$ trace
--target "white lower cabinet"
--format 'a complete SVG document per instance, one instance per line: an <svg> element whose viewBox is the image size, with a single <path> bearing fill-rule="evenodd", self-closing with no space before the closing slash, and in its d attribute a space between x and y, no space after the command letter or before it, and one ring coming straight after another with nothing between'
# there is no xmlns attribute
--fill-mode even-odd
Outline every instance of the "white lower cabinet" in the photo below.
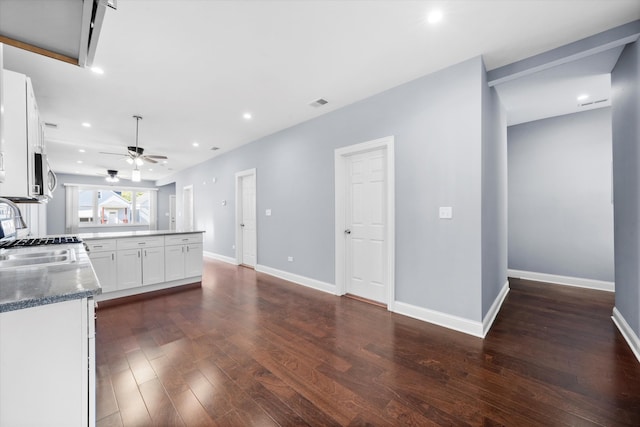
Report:
<svg viewBox="0 0 640 427"><path fill-rule="evenodd" d="M140 237L92 238L81 236L85 241L93 267L102 287L102 295L96 297L98 301L132 295L138 293L196 282L202 276L203 256L202 233L171 234Z"/></svg>
<svg viewBox="0 0 640 427"><path fill-rule="evenodd" d="M112 239L104 239L85 242L89 257L103 292L110 292L118 289L117 284L116 241Z"/></svg>
<svg viewBox="0 0 640 427"><path fill-rule="evenodd" d="M0 402L0 426L95 426L95 335L94 302L92 298L84 298L0 313Z"/></svg>
<svg viewBox="0 0 640 427"><path fill-rule="evenodd" d="M192 234L185 234L173 236L165 236L165 277L167 281L172 280L177 280L191 277L202 276L203 259L202 255L203 251L202 240L202 235L199 233Z"/></svg>
<svg viewBox="0 0 640 427"><path fill-rule="evenodd" d="M118 289L125 289L164 282L164 238L160 236L144 238L129 238L117 240L117 263Z"/></svg>
<svg viewBox="0 0 640 427"><path fill-rule="evenodd" d="M116 251L110 251L108 252L102 252L90 253L89 257L99 281L103 292L108 292L117 290Z"/></svg>
<svg viewBox="0 0 640 427"><path fill-rule="evenodd" d="M125 289L142 286L142 262L140 249L127 249L117 251L117 289Z"/></svg>

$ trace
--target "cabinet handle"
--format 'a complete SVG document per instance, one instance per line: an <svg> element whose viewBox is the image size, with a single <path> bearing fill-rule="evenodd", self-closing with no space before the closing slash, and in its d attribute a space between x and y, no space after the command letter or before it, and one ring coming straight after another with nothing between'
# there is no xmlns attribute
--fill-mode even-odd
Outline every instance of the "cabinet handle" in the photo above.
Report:
<svg viewBox="0 0 640 427"><path fill-rule="evenodd" d="M147 243L145 242L138 242L138 245L144 245Z"/></svg>
<svg viewBox="0 0 640 427"><path fill-rule="evenodd" d="M147 252L145 249L144 254L144 256L147 257Z"/></svg>
<svg viewBox="0 0 640 427"><path fill-rule="evenodd" d="M139 259L141 256L141 251L137 251L137 255Z"/></svg>
<svg viewBox="0 0 640 427"><path fill-rule="evenodd" d="M189 246L186 247L187 251L188 253L189 251Z"/></svg>
<svg viewBox="0 0 640 427"><path fill-rule="evenodd" d="M94 245L93 248L96 249L98 248L102 248L102 245Z"/></svg>
<svg viewBox="0 0 640 427"><path fill-rule="evenodd" d="M115 259L115 256L113 252L111 255L112 261L116 260Z"/></svg>

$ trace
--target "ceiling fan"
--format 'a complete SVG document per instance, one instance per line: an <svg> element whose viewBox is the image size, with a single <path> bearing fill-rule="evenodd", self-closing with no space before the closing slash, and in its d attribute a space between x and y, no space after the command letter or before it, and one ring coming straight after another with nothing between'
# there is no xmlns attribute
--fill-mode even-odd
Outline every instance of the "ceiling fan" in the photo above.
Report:
<svg viewBox="0 0 640 427"><path fill-rule="evenodd" d="M143 116L135 115L132 117L136 119L136 146L128 146L126 154L109 152L100 152L100 154L116 155L124 157L129 164L136 164L136 166L141 166L145 161L153 164L158 163L158 160L165 160L169 158L164 155L144 155L144 148L138 146L138 130L139 122Z"/></svg>

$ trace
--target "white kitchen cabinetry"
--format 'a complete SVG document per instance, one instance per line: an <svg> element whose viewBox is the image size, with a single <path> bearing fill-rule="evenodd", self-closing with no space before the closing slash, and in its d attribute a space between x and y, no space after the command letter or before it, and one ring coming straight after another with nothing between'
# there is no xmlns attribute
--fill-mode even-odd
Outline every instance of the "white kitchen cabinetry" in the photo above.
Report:
<svg viewBox="0 0 640 427"><path fill-rule="evenodd" d="M5 181L0 184L0 196L16 198L33 199L38 198L43 190L35 185L35 153L44 153L44 145L43 126L40 120L38 108L30 79L25 75L7 70L3 71L4 93L4 126L3 133L4 143L3 148L4 152L3 159L5 171Z"/></svg>
<svg viewBox="0 0 640 427"><path fill-rule="evenodd" d="M117 290L117 274L116 251L116 241L112 239L90 241L86 243L90 260L102 288L102 292L109 292Z"/></svg>
<svg viewBox="0 0 640 427"><path fill-rule="evenodd" d="M202 275L203 260L202 255L203 250L201 233L194 233L192 234L186 234L165 236L165 277L167 281L193 277Z"/></svg>
<svg viewBox="0 0 640 427"><path fill-rule="evenodd" d="M137 235L133 232L131 237L126 236L127 233L118 233L111 238L108 233L89 233L80 235L89 250L89 256L102 287L102 294L96 296L97 302L197 283L202 280L203 256L203 239L202 232L179 233L158 231L143 236Z"/></svg>
<svg viewBox="0 0 640 427"><path fill-rule="evenodd" d="M125 289L164 282L164 240L162 236L157 236L153 237L117 239L117 277L118 289Z"/></svg>
<svg viewBox="0 0 640 427"><path fill-rule="evenodd" d="M92 298L83 298L68 301L0 313L0 335L2 342L0 349L0 426L80 426L95 425L95 336L94 303Z"/></svg>

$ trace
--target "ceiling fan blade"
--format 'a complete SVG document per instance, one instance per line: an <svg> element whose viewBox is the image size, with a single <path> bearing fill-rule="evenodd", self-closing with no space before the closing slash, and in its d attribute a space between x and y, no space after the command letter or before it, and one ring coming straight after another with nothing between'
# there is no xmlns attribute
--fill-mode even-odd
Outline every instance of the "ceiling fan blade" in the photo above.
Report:
<svg viewBox="0 0 640 427"><path fill-rule="evenodd" d="M154 164L158 163L157 161L153 159L148 156L144 156L140 157L145 161Z"/></svg>
<svg viewBox="0 0 640 427"><path fill-rule="evenodd" d="M169 158L168 157L163 155L146 155L143 157L148 158L164 160Z"/></svg>
<svg viewBox="0 0 640 427"><path fill-rule="evenodd" d="M118 153L106 152L99 152L99 154L116 155L120 156L124 156L126 157L129 155L127 154Z"/></svg>

